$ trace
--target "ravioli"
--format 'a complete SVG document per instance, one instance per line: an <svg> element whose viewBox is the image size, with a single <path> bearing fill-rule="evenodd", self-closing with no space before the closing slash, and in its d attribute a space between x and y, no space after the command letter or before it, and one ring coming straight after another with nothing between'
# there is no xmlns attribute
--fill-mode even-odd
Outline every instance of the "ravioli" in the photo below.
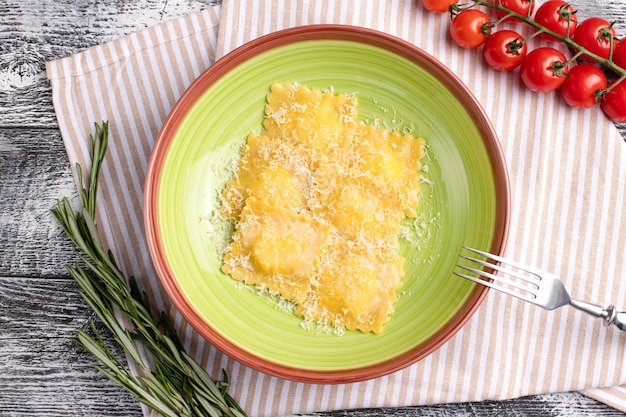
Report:
<svg viewBox="0 0 626 417"><path fill-rule="evenodd" d="M357 96L309 88L295 84L273 84L268 95L262 132L249 134L233 173L222 194L220 215L236 224L232 239L223 259L222 271L235 279L281 296L295 304L295 313L306 321L335 328L380 333L392 314L404 273L405 260L399 253L399 235L402 219L416 215L419 200L421 159L424 154L424 140L408 134L399 134L357 120Z"/></svg>

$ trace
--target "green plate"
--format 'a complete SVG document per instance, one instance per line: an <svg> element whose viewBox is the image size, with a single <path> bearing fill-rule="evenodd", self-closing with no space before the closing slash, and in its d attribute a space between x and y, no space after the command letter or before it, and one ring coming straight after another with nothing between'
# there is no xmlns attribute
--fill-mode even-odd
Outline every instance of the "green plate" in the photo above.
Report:
<svg viewBox="0 0 626 417"><path fill-rule="evenodd" d="M430 354L448 340L469 318L485 296L486 289L452 275L463 245L499 253L503 251L508 226L509 208L508 180L503 155L492 126L471 93L447 68L419 49L397 38L362 28L323 25L291 29L260 38L229 54L199 77L179 101L160 132L150 163L145 192L146 229L151 253L157 272L177 308L202 336L229 355L251 367L278 376L309 382L349 382L380 376L402 368ZM218 196L230 174L229 169L248 133L261 130L266 96L273 82L297 82L305 86L357 94L360 119L425 138L427 145L421 200L416 219L406 223L400 251L407 259L405 276L394 313L380 335L348 331L341 335L318 328L302 326L302 319L281 308L281 304L220 273L222 251L228 241L230 226L216 219Z"/></svg>

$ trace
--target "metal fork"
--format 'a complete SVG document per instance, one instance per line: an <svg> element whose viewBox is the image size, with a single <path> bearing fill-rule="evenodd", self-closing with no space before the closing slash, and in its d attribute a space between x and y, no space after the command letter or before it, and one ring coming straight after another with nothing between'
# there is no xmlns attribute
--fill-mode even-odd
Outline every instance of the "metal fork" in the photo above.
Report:
<svg viewBox="0 0 626 417"><path fill-rule="evenodd" d="M482 256L487 260L478 259L462 254L458 255L463 259L473 262L482 268L458 264L457 267L464 272L454 272L455 275L513 296L549 310L555 309L568 304L580 310L597 317L602 318L605 326L613 324L623 331L626 331L626 312L618 312L612 304L605 308L571 298L562 282L554 274L524 265L487 252L465 247L466 250ZM483 278L477 278L467 273L475 274ZM492 280L487 282L484 278Z"/></svg>

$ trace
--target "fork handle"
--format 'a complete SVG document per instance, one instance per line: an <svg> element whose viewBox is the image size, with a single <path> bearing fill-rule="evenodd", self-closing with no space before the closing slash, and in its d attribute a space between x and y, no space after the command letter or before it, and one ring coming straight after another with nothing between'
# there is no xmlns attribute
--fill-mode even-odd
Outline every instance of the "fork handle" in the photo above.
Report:
<svg viewBox="0 0 626 417"><path fill-rule="evenodd" d="M602 318L605 326L613 324L623 331L626 331L626 312L618 312L615 306L611 305L605 308L578 300L571 299L569 304L580 310L597 317Z"/></svg>

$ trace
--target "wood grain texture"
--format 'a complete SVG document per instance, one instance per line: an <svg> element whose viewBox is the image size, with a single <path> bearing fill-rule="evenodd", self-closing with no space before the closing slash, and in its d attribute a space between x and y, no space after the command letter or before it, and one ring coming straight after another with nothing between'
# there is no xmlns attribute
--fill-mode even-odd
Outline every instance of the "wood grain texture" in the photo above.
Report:
<svg viewBox="0 0 626 417"><path fill-rule="evenodd" d="M76 203L78 199L65 151L58 131L51 129L0 129L0 220L0 275L9 276L68 277L63 265L75 260L76 251L52 216L51 211L58 198L65 196L72 198Z"/></svg>
<svg viewBox="0 0 626 417"><path fill-rule="evenodd" d="M4 0L0 3L0 110L0 127L15 126L56 127L56 121L51 103L51 91L45 76L45 61L71 55L94 45L103 43L172 18L193 12L219 2L212 0L190 0L160 1L142 0L129 2L119 1L28 0L24 1Z"/></svg>
<svg viewBox="0 0 626 417"><path fill-rule="evenodd" d="M92 312L79 295L77 286L71 279L51 279L9 278L3 277L0 281L0 416L141 416L141 410L136 400L93 367L94 361L90 355L80 349L70 338L76 336L77 329L89 330L89 321L92 317ZM100 329L110 342L109 334ZM119 355L123 354L117 349L113 349Z"/></svg>
<svg viewBox="0 0 626 417"><path fill-rule="evenodd" d="M438 405L434 406L408 407L389 409L371 409L347 410L329 413L316 413L306 415L313 417L364 417L381 416L408 417L468 417L472 416L491 417L533 417L578 416L621 417L625 415L615 410L608 409L603 405L578 393L559 393L540 396L526 397L510 401L496 402L482 402Z"/></svg>
<svg viewBox="0 0 626 417"><path fill-rule="evenodd" d="M65 271L64 265L75 261L77 253L51 216L50 211L58 197L68 196L77 204L77 196L51 102L51 88L45 76L45 61L71 55L88 48L172 18L197 11L220 0L142 0L130 1L108 0L0 0L0 416L142 416L140 406L132 397L93 368L94 359L79 349L70 339L78 329L87 329L92 314L78 294L76 285ZM439 405L435 406L343 411L314 415L365 417L380 415L403 416L606 416L625 416L621 413L578 393L558 393L505 401ZM580 19L599 14L615 23L620 36L626 35L626 8L623 0L574 0ZM626 139L626 126L620 126L621 133Z"/></svg>

